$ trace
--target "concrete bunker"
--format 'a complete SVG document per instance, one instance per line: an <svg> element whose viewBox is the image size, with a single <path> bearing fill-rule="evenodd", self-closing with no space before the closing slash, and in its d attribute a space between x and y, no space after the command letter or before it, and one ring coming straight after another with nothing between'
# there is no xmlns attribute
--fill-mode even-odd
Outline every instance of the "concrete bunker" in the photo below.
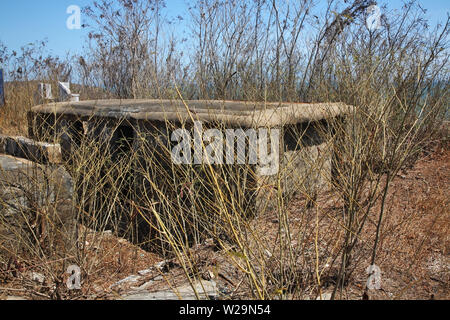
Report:
<svg viewBox="0 0 450 320"><path fill-rule="evenodd" d="M56 103L34 107L29 115L30 136L39 141L53 139L61 144L63 156L69 163L76 150L88 144L100 145L99 156L103 157L100 176L118 174L121 197L115 227L138 242L153 245L160 240L157 223L152 223L156 213L159 219L171 220L169 216L183 211L184 227L174 222L169 226L175 230L181 227L180 233L187 234L188 241L200 240L199 232L222 225L217 216L224 210L238 210L240 215L250 217L277 208L279 195L278 187L282 185L283 197L287 202L299 192L312 195L319 189L331 187L335 135L334 124L343 122L352 107L339 103L307 104L222 101L140 100L106 100ZM260 166L252 164L214 164L206 170L204 164L174 165L171 158L171 150L174 146L171 136L175 129L184 128L194 135L194 125L197 121L202 122L206 128L215 128L222 132L227 129L257 129L280 130L279 141L279 171L273 175L262 175ZM116 172L111 169L121 163L127 168ZM107 194L106 190L117 186L105 184L102 194ZM209 222L196 221L200 215ZM88 183L92 185L98 182L94 179ZM82 183L75 181L75 185Z"/></svg>

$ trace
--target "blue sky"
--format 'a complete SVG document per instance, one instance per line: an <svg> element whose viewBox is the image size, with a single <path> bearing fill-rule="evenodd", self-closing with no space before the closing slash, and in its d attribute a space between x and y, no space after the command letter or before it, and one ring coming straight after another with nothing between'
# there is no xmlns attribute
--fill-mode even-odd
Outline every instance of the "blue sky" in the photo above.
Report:
<svg viewBox="0 0 450 320"><path fill-rule="evenodd" d="M83 7L91 3L91 0L0 0L0 40L9 48L17 50L25 44L39 40L48 39L48 47L53 54L62 56L67 52L73 54L80 53L85 42L86 38L86 30L69 30L66 26L66 21L69 16L66 12L67 8L71 5L76 5ZM450 11L450 0L419 0L422 7L428 9L427 17L430 19L431 25L444 20ZM184 17L188 17L186 0L166 0L167 6L166 14L173 17L180 15ZM379 2L386 2L390 8L398 8L403 4L401 0L385 1ZM186 32L186 30L180 30L180 32Z"/></svg>
<svg viewBox="0 0 450 320"><path fill-rule="evenodd" d="M64 55L68 50L72 55L81 51L82 47L85 42L87 34L87 30L69 30L66 26L66 22L69 16L66 12L67 8L72 5L77 5L82 8L92 3L92 0L0 0L0 40L9 48L17 50L22 46L38 40L48 39L48 47L55 55ZM167 0L167 14L174 17L180 14L184 16L187 10L186 0Z"/></svg>

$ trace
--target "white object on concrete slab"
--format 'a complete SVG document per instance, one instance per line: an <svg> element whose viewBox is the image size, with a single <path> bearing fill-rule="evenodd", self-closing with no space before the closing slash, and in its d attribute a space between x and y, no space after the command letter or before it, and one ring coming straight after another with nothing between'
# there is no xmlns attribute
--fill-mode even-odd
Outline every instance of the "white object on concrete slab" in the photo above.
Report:
<svg viewBox="0 0 450 320"><path fill-rule="evenodd" d="M59 90L59 95L60 101L79 102L80 98L80 95L78 94L73 94L70 89L70 82L58 82Z"/></svg>

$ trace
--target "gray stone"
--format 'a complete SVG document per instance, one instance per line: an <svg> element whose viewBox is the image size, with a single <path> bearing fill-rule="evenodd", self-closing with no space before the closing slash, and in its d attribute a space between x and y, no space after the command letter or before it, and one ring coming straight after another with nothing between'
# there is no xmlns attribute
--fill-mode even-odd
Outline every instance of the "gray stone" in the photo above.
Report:
<svg viewBox="0 0 450 320"><path fill-rule="evenodd" d="M155 280L151 280L138 287L130 287L132 290L137 291L141 291L146 290L150 288L155 285L156 281Z"/></svg>
<svg viewBox="0 0 450 320"><path fill-rule="evenodd" d="M45 276L39 273L35 272L30 272L28 275L31 280L38 283L43 284L45 281Z"/></svg>
<svg viewBox="0 0 450 320"><path fill-rule="evenodd" d="M194 283L195 292L191 285L187 285L179 287L174 290L167 290L152 292L145 290L141 290L130 293L124 296L122 296L120 300L200 300L209 300L218 298L218 292L216 284L214 281L203 281L200 283ZM197 292L198 296L194 293Z"/></svg>
<svg viewBox="0 0 450 320"><path fill-rule="evenodd" d="M110 286L110 288L112 288L125 284L137 282L140 278L140 276L138 275L131 275L126 278L119 281Z"/></svg>
<svg viewBox="0 0 450 320"><path fill-rule="evenodd" d="M147 269L139 271L138 270L138 274L142 276L144 276L152 273L153 271L153 269Z"/></svg>
<svg viewBox="0 0 450 320"><path fill-rule="evenodd" d="M316 299L317 300L331 300L332 293L322 293L322 296L319 295Z"/></svg>
<svg viewBox="0 0 450 320"><path fill-rule="evenodd" d="M0 135L0 153L4 153L8 155L33 161L44 164L61 164L62 160L61 152L61 148L59 144L54 144L43 142L39 142L23 137L12 137L4 136Z"/></svg>
<svg viewBox="0 0 450 320"><path fill-rule="evenodd" d="M25 297L15 296L7 296L5 300L14 301L26 301L29 299L23 298Z"/></svg>

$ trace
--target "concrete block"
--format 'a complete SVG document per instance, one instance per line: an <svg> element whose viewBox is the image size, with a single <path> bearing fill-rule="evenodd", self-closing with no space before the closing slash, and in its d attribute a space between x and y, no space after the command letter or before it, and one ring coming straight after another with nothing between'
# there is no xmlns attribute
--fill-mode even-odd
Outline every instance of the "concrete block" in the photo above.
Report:
<svg viewBox="0 0 450 320"><path fill-rule="evenodd" d="M217 299L219 295L216 283L213 281L202 281L202 283L198 283L198 282L194 284L195 292L191 285L187 285L176 288L172 290L164 290L152 292L147 290L141 290L129 293L121 297L120 300L176 300L186 300L190 301L197 300ZM199 297L198 299L195 293L196 291Z"/></svg>
<svg viewBox="0 0 450 320"><path fill-rule="evenodd" d="M75 223L75 213L72 206L73 183L71 178L62 167L48 167L27 160L0 154L0 250L6 250L5 255L9 252L15 252L35 243L36 239L48 239L56 237L68 244L67 249L73 244L73 239Z"/></svg>
<svg viewBox="0 0 450 320"><path fill-rule="evenodd" d="M12 137L4 136L0 135L0 153L4 153L16 157L26 159L40 163L47 164L61 164L62 162L61 148L59 144L54 144L43 142L37 142L33 140L23 137Z"/></svg>

